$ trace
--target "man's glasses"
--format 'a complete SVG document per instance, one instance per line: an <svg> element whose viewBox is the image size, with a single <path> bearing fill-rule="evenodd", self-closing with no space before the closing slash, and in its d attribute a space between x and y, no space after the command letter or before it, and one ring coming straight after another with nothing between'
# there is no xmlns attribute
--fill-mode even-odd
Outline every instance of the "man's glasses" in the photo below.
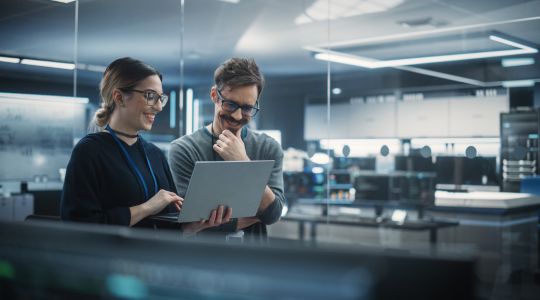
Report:
<svg viewBox="0 0 540 300"><path fill-rule="evenodd" d="M156 105L157 101L161 101L162 108L163 106L164 108L168 101L168 96L164 94L159 95L156 91L150 90L143 90L145 91L134 89L125 89L125 91L132 91L140 93L142 93L147 102L148 105L151 106Z"/></svg>
<svg viewBox="0 0 540 300"><path fill-rule="evenodd" d="M260 109L259 105L257 100L255 106L247 105L240 105L235 102L234 101L225 99L222 95L219 89L216 89L217 94L220 101L221 101L221 105L224 110L230 113L234 113L237 109L241 109L243 115L246 116L252 117L256 115Z"/></svg>

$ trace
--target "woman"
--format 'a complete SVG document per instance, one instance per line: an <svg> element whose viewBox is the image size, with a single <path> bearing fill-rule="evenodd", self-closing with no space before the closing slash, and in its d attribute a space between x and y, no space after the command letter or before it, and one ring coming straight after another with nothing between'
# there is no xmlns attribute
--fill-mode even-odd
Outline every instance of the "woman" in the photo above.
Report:
<svg viewBox="0 0 540 300"><path fill-rule="evenodd" d="M166 104L168 99L162 90L162 75L152 67L140 61L130 58L121 58L111 63L104 73L100 86L102 103L94 117L96 125L104 129L100 132L88 134L75 146L67 168L61 203L61 216L62 220L147 227L155 227L156 223L146 217L165 211L171 212L180 210L183 199L177 195L169 167L164 155L156 146L143 140L138 133L142 130L150 130L156 116Z"/></svg>

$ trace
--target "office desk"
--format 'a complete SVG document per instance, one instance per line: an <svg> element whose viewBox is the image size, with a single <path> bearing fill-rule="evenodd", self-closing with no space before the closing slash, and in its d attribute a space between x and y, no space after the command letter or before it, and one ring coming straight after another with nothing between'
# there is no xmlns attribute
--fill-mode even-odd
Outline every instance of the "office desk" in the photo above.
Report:
<svg viewBox="0 0 540 300"><path fill-rule="evenodd" d="M357 209L374 213L369 204L335 201L326 201L316 200L310 203L307 199L302 201L299 209L282 218L285 222L274 230L274 236L307 241L338 243L372 246L388 246L398 248L421 245L425 242L442 250L451 250L461 246L471 249L480 256L478 276L482 282L491 283L499 281L508 281L516 271L538 269L540 264L538 220L539 202L532 199L515 203L493 203L494 198L484 202L471 201L456 199L456 203L446 202L447 206L434 206L425 208L424 215L438 221L444 220L443 224L406 223L400 227L395 223L387 222L375 223L371 216L349 215L345 217L329 213L328 221L324 215L327 211L336 211L340 207L346 210ZM429 241L416 234L423 231L429 232ZM391 231L373 231L368 228L396 229L395 233ZM400 207L389 203L383 209L394 209ZM445 226L446 221L458 226ZM328 228L328 233L322 230ZM471 194L465 195L470 198Z"/></svg>
<svg viewBox="0 0 540 300"><path fill-rule="evenodd" d="M322 216L313 216L296 214L292 214L281 218L285 221L294 221L298 223L299 240L306 241L305 226L306 223L310 225L310 242L314 243L316 241L317 231L317 225L322 224L340 225L345 226L361 227L384 228L414 231L429 231L429 237L430 243L437 243L437 232L439 229L458 225L458 222L438 221L407 221L403 223L397 223L389 220L385 220L378 222L376 219L368 218L344 217L340 216L330 216L326 217Z"/></svg>

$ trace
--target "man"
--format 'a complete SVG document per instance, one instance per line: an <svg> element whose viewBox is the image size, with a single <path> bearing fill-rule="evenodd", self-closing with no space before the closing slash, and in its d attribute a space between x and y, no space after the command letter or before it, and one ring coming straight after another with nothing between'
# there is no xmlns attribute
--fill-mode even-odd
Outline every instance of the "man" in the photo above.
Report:
<svg viewBox="0 0 540 300"><path fill-rule="evenodd" d="M190 227L191 231L195 232L219 225L215 230L230 233L243 230L247 233L252 233L251 237L266 237L266 225L272 224L278 221L280 217L284 201L282 165L283 153L279 144L269 136L253 132L245 126L255 115L259 110L259 100L264 84L264 80L254 59L233 58L226 61L215 70L214 77L215 84L211 87L210 96L215 108L213 122L193 133L182 137L172 142L169 152L169 162L178 193L183 198L196 161L222 161L275 160L274 166L268 183L264 191L258 211L256 216L229 220L231 209L225 212L218 210L216 218L219 222L202 222ZM242 182L237 184L241 188ZM209 188L213 183L209 182Z"/></svg>

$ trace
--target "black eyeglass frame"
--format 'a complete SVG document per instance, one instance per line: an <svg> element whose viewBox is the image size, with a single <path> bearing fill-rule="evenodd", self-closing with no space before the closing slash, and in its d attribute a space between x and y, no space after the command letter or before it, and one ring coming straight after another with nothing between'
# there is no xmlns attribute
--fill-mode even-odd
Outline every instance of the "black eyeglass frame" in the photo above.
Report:
<svg viewBox="0 0 540 300"><path fill-rule="evenodd" d="M156 101L160 101L163 108L164 107L165 107L168 102L169 97L165 94L161 94L161 95L155 91L150 89L145 90L141 90L130 88L120 88L120 90L127 92L137 92L143 94L143 95L147 102L147 105L152 106L156 104L158 102L155 102ZM154 102L153 104L150 104L149 95L151 93L157 94L158 98Z"/></svg>
<svg viewBox="0 0 540 300"><path fill-rule="evenodd" d="M221 107L225 110L230 113L234 113L236 111L240 108L242 112L243 115L246 116L253 117L259 112L260 108L258 98L255 104L255 106L247 105L240 105L238 104L234 101L227 99L224 98L219 89L216 89L216 93L218 97L221 102ZM224 102L231 106L235 109L227 109L227 108L223 106Z"/></svg>

